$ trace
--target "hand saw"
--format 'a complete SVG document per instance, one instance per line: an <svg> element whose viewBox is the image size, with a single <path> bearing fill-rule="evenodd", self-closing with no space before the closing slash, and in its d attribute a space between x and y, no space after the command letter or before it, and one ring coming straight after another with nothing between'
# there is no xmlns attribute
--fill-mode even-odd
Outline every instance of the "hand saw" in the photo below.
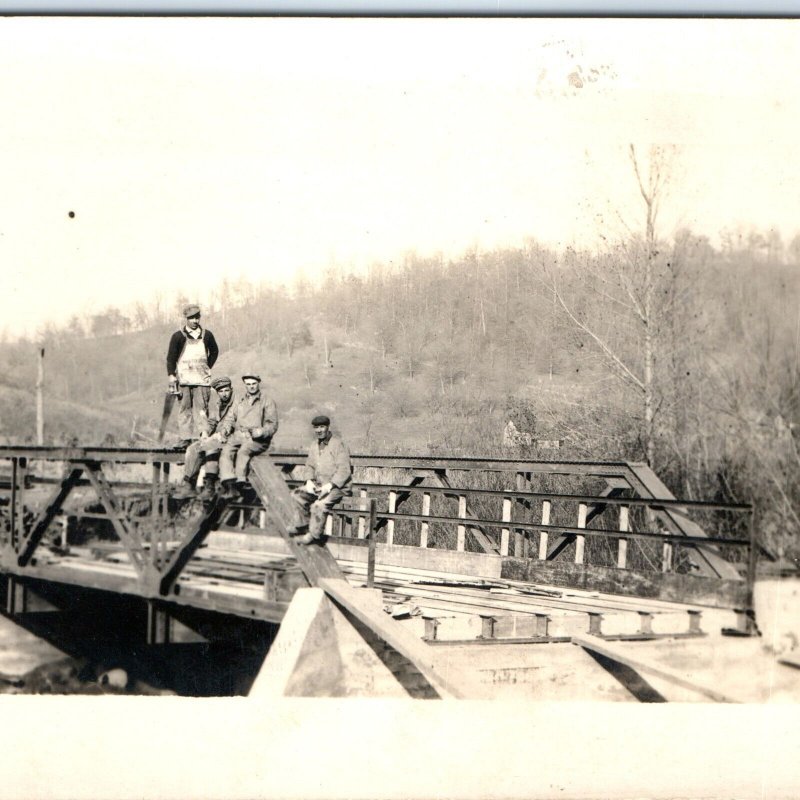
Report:
<svg viewBox="0 0 800 800"><path fill-rule="evenodd" d="M165 395L163 408L158 438L158 442L162 443L170 415L177 399L181 398L181 393L179 389L174 390L176 391L168 391Z"/></svg>

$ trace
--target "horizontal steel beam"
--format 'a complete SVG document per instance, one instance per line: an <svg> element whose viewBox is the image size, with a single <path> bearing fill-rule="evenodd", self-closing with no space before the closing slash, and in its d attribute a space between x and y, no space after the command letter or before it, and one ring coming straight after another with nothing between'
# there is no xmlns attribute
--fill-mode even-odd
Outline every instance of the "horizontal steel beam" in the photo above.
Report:
<svg viewBox="0 0 800 800"><path fill-rule="evenodd" d="M492 527L565 534L570 534L632 539L650 539L688 545L702 545L719 544L748 547L750 543L748 539L737 539L726 537L687 536L687 535L654 531L628 531L584 528L556 525L545 525L538 523L532 523L471 518L467 519L459 517L380 512L375 515L380 519L406 520L455 524L468 524ZM369 515L369 511L357 510L347 510L349 514L359 516Z"/></svg>
<svg viewBox="0 0 800 800"><path fill-rule="evenodd" d="M690 501L677 499L665 500L650 498L624 498L605 495L576 494L547 492L531 492L501 489L497 490L456 487L443 487L421 484L416 485L381 483L363 483L357 482L352 484L352 489L404 491L417 494L426 493L454 496L460 495L496 497L518 499L538 499L554 501L582 502L589 504L596 504L654 508L687 507L708 510L724 510L738 512L747 512L752 510L752 504L730 504L700 501ZM288 481L300 485L300 481Z"/></svg>
<svg viewBox="0 0 800 800"><path fill-rule="evenodd" d="M628 467L627 462L553 461L534 461L510 459L467 457L446 458L423 456L390 456L353 454L351 458L354 466L411 469L415 468L431 470L478 470L493 471L557 473L581 475L616 476L624 474ZM178 462L184 460L184 451L175 447L149 448L88 447L82 448L34 446L30 445L0 445L0 459L25 457L35 460L66 461L107 461L148 464L156 462ZM305 463L306 454L299 452L277 452L270 454L272 460L280 466L293 466Z"/></svg>
<svg viewBox="0 0 800 800"><path fill-rule="evenodd" d="M38 564L17 569L9 565L2 570L8 574L72 586L135 596L147 599L158 599L179 605L270 622L280 623L288 607L288 603L255 598L251 596L238 596L225 592L214 593L213 588L205 586L194 587L185 581L179 582L179 593L163 598L143 581L139 580L132 571L128 574L105 574L96 570L82 570L77 566Z"/></svg>

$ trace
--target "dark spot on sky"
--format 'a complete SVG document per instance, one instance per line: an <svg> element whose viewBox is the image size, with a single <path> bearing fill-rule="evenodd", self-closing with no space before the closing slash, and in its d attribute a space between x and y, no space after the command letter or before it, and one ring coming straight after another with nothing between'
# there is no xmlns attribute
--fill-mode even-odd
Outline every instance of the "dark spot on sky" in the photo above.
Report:
<svg viewBox="0 0 800 800"><path fill-rule="evenodd" d="M69 211L68 215L71 219L75 217L75 212L73 211Z"/></svg>

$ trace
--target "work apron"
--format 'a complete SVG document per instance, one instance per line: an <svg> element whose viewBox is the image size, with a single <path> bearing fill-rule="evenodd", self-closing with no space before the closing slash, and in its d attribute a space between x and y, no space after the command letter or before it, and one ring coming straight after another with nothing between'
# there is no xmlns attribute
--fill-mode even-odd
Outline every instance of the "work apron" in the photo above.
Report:
<svg viewBox="0 0 800 800"><path fill-rule="evenodd" d="M186 337L186 344L177 364L177 372L178 384L186 386L210 386L211 376L208 364L203 332L199 340L191 337Z"/></svg>

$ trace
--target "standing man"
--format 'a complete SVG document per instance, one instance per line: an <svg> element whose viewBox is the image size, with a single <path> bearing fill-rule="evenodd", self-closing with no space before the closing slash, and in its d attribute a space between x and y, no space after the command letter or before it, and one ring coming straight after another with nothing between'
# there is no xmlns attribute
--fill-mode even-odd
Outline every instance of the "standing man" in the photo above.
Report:
<svg viewBox="0 0 800 800"><path fill-rule="evenodd" d="M170 340L167 356L167 368L170 392L180 392L179 429L182 440L178 446L184 448L188 446L194 437L195 424L201 436L207 436L209 432L208 411L210 392L210 371L218 357L219 349L212 333L200 325L200 307L193 304L185 307L183 312L186 319L185 326L173 334Z"/></svg>
<svg viewBox="0 0 800 800"><path fill-rule="evenodd" d="M266 452L278 427L277 409L275 402L261 391L261 377L256 374L244 374L242 378L247 393L233 407L232 411L227 415L220 429L226 441L220 457L220 475L222 483L222 496L229 499L234 498L237 493L233 483L238 483L240 488L246 483L247 471L251 458Z"/></svg>
<svg viewBox="0 0 800 800"><path fill-rule="evenodd" d="M308 532L297 541L303 544L310 544L321 539L323 535L326 517L331 510L345 496L351 496L352 471L349 450L341 438L332 434L330 430L330 418L324 414L313 417L312 423L315 438L310 445L307 459L304 469L305 484L293 493L305 512L309 513Z"/></svg>
<svg viewBox="0 0 800 800"><path fill-rule="evenodd" d="M177 500L195 496L195 488L201 464L205 465L205 477L202 495L202 500L209 500L213 498L219 472L219 458L225 438L221 428L233 406L233 395L231 379L225 375L212 380L211 386L219 397L216 412L209 415L209 435L190 444L187 448L183 484L173 495Z"/></svg>

